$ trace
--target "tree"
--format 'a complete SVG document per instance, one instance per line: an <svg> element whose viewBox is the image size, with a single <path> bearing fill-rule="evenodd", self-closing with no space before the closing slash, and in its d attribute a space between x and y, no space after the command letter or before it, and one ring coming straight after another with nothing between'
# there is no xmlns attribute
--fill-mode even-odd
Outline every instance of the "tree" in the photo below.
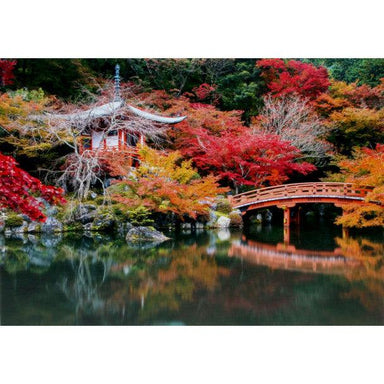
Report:
<svg viewBox="0 0 384 384"><path fill-rule="evenodd" d="M166 111L166 115L188 115L187 119L168 129L167 134L171 141L165 144L170 148L178 150L184 148L186 140L195 135L195 130L204 129L213 134L217 135L224 131L228 130L233 131L242 130L244 126L241 120L242 111L233 110L231 111L222 111L213 105L196 102L192 102L188 97L184 96L175 98L162 91L153 91L149 93L143 93L139 95L140 102L146 106L146 108L151 107L158 111Z"/></svg>
<svg viewBox="0 0 384 384"><path fill-rule="evenodd" d="M255 59L236 59L229 63L230 66L228 71L216 79L217 89L217 93L219 97L219 103L220 109L229 111L232 110L239 110L243 111L243 118L248 124L252 116L257 115L262 106L262 96L267 90L264 80L260 75L262 70L255 65Z"/></svg>
<svg viewBox="0 0 384 384"><path fill-rule="evenodd" d="M346 155L351 155L353 147L359 146L360 147L366 146L367 147L374 148L377 143L384 143L384 109L376 110L365 108L360 108L348 107L338 111L332 112L329 119L329 123L331 128L327 139L336 147L339 153Z"/></svg>
<svg viewBox="0 0 384 384"><path fill-rule="evenodd" d="M363 148L355 150L353 159L345 159L339 162L339 166L341 169L341 174L343 181L352 183L357 187L363 188L369 186L374 188L368 193L363 204L359 203L351 203L346 205L343 216L337 219L337 223L349 227L357 227L384 226L384 144L377 144L376 149Z"/></svg>
<svg viewBox="0 0 384 384"><path fill-rule="evenodd" d="M41 211L44 206L42 202L38 200L38 197L42 198L51 203L64 203L63 190L49 186L43 185L40 181L18 167L16 162L12 157L4 155L0 153L0 208L8 208L24 214L31 218L32 220L45 221L46 217Z"/></svg>
<svg viewBox="0 0 384 384"><path fill-rule="evenodd" d="M357 82L352 83L348 84L344 82L338 81L332 81L331 86L329 90L330 95L335 98L341 98L349 102L349 106L359 108L363 108L380 109L384 107L384 77L380 84L375 87L371 87L365 84L359 86Z"/></svg>
<svg viewBox="0 0 384 384"><path fill-rule="evenodd" d="M176 96L180 96L184 91L191 91L193 87L202 83L202 65L205 60L196 58L190 59L185 58L171 59L128 59L127 62L136 74L136 78L143 79L143 84L152 88L159 89L169 92L173 92Z"/></svg>
<svg viewBox="0 0 384 384"><path fill-rule="evenodd" d="M0 94L0 127L2 131L0 135L0 144L6 144L12 152L18 155L24 155L30 158L40 157L57 144L54 134L49 134L44 123L39 117L46 111L50 110L49 106L54 102L55 99L47 97L41 89L31 91L23 89L15 91Z"/></svg>
<svg viewBox="0 0 384 384"><path fill-rule="evenodd" d="M311 100L316 99L319 95L327 90L330 84L327 69L321 66L318 68L311 64L300 61L290 60L286 62L281 59L265 59L257 61L256 65L263 70L261 76L264 78L271 93L275 97L294 93Z"/></svg>
<svg viewBox="0 0 384 384"><path fill-rule="evenodd" d="M320 164L327 156L327 152L332 148L325 140L325 135L327 129L323 121L321 121L307 101L292 95L287 95L279 98L275 98L268 96L264 98L264 107L259 116L255 119L252 127L256 132L260 130L265 133L278 135L284 141L288 141L294 146L300 150L302 157L313 159Z"/></svg>
<svg viewBox="0 0 384 384"><path fill-rule="evenodd" d="M166 154L144 146L139 150L140 164L139 168L131 169L128 164L124 169L120 164L115 170L115 174L119 173L124 179L115 183L111 188L111 195L112 199L131 208L143 206L155 212L168 213L173 213L181 218L185 215L194 219L199 215L206 215L211 204L218 194L226 192L227 188L220 188L217 182L217 178L212 176L201 177L191 165L191 161L181 161L181 155L177 151ZM111 168L115 166L110 163Z"/></svg>
<svg viewBox="0 0 384 384"><path fill-rule="evenodd" d="M15 76L13 72L15 67L17 63L15 60L6 60L0 59L0 87L3 87L12 84Z"/></svg>
<svg viewBox="0 0 384 384"><path fill-rule="evenodd" d="M318 65L322 65L326 67L334 80L343 81L349 83L357 82L359 85L366 84L372 87L374 87L380 84L380 79L384 77L384 59L357 59L351 58L349 59L311 59L305 61Z"/></svg>
<svg viewBox="0 0 384 384"><path fill-rule="evenodd" d="M18 64L15 71L15 84L16 88L20 88L37 89L41 88L51 95L55 95L60 98L68 100L78 100L80 96L84 99L89 91L93 92L98 88L98 84L95 80L95 74L83 60L79 59L18 59ZM108 75L113 76L113 71Z"/></svg>
<svg viewBox="0 0 384 384"><path fill-rule="evenodd" d="M186 139L181 150L183 155L192 159L200 170L213 173L219 175L220 179L230 184L238 194L239 186L247 185L257 187L267 186L280 184L287 180L289 175L295 172L306 174L316 169L314 165L304 162L300 163L295 161L300 157L300 151L288 142L282 140L276 135L261 133L253 134L249 128L243 127L243 129L234 131L229 130L221 132L220 136L212 134L205 129L195 130L193 135L188 140Z"/></svg>

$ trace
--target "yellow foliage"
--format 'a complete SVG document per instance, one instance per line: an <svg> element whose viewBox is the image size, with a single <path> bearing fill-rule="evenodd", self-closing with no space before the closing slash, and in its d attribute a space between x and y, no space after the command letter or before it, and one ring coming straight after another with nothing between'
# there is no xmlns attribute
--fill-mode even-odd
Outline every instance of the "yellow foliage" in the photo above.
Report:
<svg viewBox="0 0 384 384"><path fill-rule="evenodd" d="M211 175L204 177L200 177L196 170L192 166L190 161L183 161L179 152L171 152L167 154L145 146L140 148L139 155L141 162L139 167L133 170L126 170L122 176L127 176L130 171L131 175L128 179L117 183L117 188L112 198L117 201L132 207L136 207L142 205L153 211L165 213L172 212L182 218L184 215L195 218L199 215L203 215L207 213L210 205L218 194L225 193L228 189L219 187L217 178Z"/></svg>
<svg viewBox="0 0 384 384"><path fill-rule="evenodd" d="M38 117L49 109L49 104L53 101L45 96L42 90L35 91L19 90L12 93L6 93L0 94L0 129L1 133L0 142L11 144L19 155L25 155L29 157L34 157L38 156L43 152L51 148L57 141L57 137L51 130L47 129L46 121ZM63 132L55 132L60 136Z"/></svg>

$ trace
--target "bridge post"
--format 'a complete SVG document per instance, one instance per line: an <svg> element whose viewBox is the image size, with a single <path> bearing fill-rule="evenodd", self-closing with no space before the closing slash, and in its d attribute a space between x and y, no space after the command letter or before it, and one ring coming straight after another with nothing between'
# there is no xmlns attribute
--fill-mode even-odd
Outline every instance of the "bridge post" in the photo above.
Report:
<svg viewBox="0 0 384 384"><path fill-rule="evenodd" d="M289 244L290 242L290 234L291 214L291 208L292 208L297 204L290 204L288 205L284 205L278 206L278 208L283 209L284 215L283 223L284 225L284 242L285 244Z"/></svg>
<svg viewBox="0 0 384 384"><path fill-rule="evenodd" d="M284 226L285 226L289 227L291 223L291 208L295 207L296 204L287 204L285 205L278 205L277 207L281 209L283 209L284 215L284 221L283 219Z"/></svg>
<svg viewBox="0 0 384 384"><path fill-rule="evenodd" d="M289 245L290 241L290 231L291 231L289 226L284 226L283 230L284 238L284 245Z"/></svg>
<svg viewBox="0 0 384 384"><path fill-rule="evenodd" d="M349 229L343 225L342 228L342 238L345 239L349 237ZM335 202L335 206L341 208L342 210L342 215L343 217L346 213L345 209L345 205L343 204L338 203L336 204Z"/></svg>
<svg viewBox="0 0 384 384"><path fill-rule="evenodd" d="M284 226L285 226L289 227L290 225L290 218L291 214L290 216L291 210L290 212L290 207L285 206L283 207L284 215Z"/></svg>

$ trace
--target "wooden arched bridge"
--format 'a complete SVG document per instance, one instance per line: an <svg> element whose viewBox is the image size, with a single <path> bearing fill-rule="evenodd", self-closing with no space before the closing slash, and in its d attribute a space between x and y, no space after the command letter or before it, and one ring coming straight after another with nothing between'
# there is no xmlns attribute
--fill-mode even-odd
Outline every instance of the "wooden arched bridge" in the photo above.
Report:
<svg viewBox="0 0 384 384"><path fill-rule="evenodd" d="M315 182L311 183L301 183L281 185L258 189L235 195L230 198L232 206L236 209L238 209L244 214L249 211L267 207L276 206L284 210L284 225L289 226L290 222L290 209L299 203L332 203L341 208L346 204L352 202L363 202L368 192L373 189L369 187L361 188L356 187L349 183L321 182Z"/></svg>

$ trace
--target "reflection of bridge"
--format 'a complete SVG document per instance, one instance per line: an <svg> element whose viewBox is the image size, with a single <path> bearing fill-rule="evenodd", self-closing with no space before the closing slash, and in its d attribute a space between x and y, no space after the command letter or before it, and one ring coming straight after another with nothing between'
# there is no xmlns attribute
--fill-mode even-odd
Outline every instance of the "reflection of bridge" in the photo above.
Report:
<svg viewBox="0 0 384 384"><path fill-rule="evenodd" d="M290 208L294 207L297 203L332 203L340 207L351 202L363 202L366 195L373 188L358 188L348 183L315 183L302 183L282 185L254 190L233 196L231 202L234 208L239 209L245 214L248 211L254 210L267 207L276 206L284 210L284 224L289 227L290 221Z"/></svg>
<svg viewBox="0 0 384 384"><path fill-rule="evenodd" d="M255 264L267 266L273 269L282 269L296 271L316 273L337 274L345 273L345 270L360 269L360 262L343 256L340 248L336 248L333 252L327 251L308 250L296 249L294 245L279 244L275 245L262 243L254 241L248 240L246 242L240 241L233 242L227 255L240 258Z"/></svg>

